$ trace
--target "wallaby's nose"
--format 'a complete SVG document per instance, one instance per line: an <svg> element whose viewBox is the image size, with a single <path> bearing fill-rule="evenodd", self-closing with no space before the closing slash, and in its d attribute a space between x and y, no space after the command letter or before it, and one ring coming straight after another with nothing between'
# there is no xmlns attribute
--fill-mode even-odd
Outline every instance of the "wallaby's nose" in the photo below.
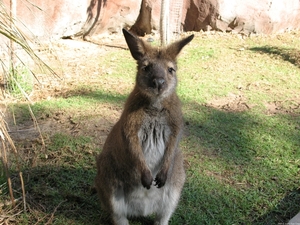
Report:
<svg viewBox="0 0 300 225"><path fill-rule="evenodd" d="M156 78L154 79L153 80L153 87L159 89L157 90L161 90L165 82L165 79L161 78Z"/></svg>

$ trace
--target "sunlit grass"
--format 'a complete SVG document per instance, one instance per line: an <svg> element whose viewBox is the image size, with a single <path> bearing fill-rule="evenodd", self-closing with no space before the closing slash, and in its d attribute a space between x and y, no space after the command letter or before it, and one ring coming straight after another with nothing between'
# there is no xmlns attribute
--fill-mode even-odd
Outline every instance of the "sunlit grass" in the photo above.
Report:
<svg viewBox="0 0 300 225"><path fill-rule="evenodd" d="M185 124L184 135L180 146L184 154L187 179L179 205L169 224L272 224L285 223L299 211L300 192L299 188L300 142L299 138L300 126L299 116L300 70L297 57L300 41L298 32L284 35L266 37L260 36L243 39L233 35L198 35L182 52L178 60L178 94L182 101ZM50 137L46 134L46 147L41 155L37 144L27 149L22 141L19 146L27 160L29 154L36 158L37 165L30 161L25 171L28 177L26 186L34 214L20 214L18 224L34 224L40 220L46 222L53 218L52 224L107 224L108 217L101 209L96 196L92 189L94 176L96 172L94 165L94 155L101 151L102 146L95 145L97 137L108 133L107 128L97 124L96 119L106 119L110 125L116 118L111 115L120 112L125 100L133 86L135 74L135 62L131 59L130 52L122 49L115 49L107 55L99 57L99 65L105 66L105 71L98 80L91 85L78 81L74 88L66 92L61 96L37 102L32 107L33 113L44 120L53 119L58 111L63 111L65 118L72 118L65 125L84 130L89 124L96 128L92 132L84 134L74 132L64 133L58 131ZM31 116L22 105L16 103L13 107L18 123L27 123ZM236 108L227 105L231 98L241 98L242 102L234 102ZM274 103L276 107L269 109L269 105ZM132 224L144 224L135 220ZM55 211L54 217L48 216ZM213 102L222 99L217 104Z"/></svg>

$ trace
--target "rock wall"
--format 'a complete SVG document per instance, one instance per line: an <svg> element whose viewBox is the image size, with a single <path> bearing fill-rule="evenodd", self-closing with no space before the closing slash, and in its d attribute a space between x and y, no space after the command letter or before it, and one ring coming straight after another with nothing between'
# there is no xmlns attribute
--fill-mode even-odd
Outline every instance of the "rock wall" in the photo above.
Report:
<svg viewBox="0 0 300 225"><path fill-rule="evenodd" d="M256 33L262 33L267 34L281 32L300 28L300 0L213 0L181 0L182 4L179 23L182 31L198 31L211 29L226 32L241 32L245 34ZM143 24L147 24L148 27L156 28L159 27L159 23L160 7L161 1L155 0L142 0L146 3L142 5L140 12L140 18L143 17ZM170 0L170 22L176 22L173 11L176 10L176 0ZM143 33L148 32L148 30L141 30L139 24L139 19L133 26L134 30L138 30L140 35ZM146 17L142 16L146 11L152 15Z"/></svg>
<svg viewBox="0 0 300 225"><path fill-rule="evenodd" d="M138 16L141 4L141 0L63 0L59 1L47 0L33 0L31 1L17 1L17 18L22 22L18 22L19 27L29 36L43 38L58 38L72 36L84 36L103 33L112 33L121 32L122 27L129 27L133 25ZM10 0L4 0L4 4L9 11ZM22 25L26 23L26 27Z"/></svg>
<svg viewBox="0 0 300 225"><path fill-rule="evenodd" d="M141 4L141 0L92 0L87 10L94 13L89 13L88 17L84 26L79 33L74 35L79 35L83 34L84 37L88 35L95 35L103 33L120 33L122 28L125 27L129 28L136 20L138 16L140 9Z"/></svg>
<svg viewBox="0 0 300 225"><path fill-rule="evenodd" d="M19 19L18 25L23 32L27 35L33 37L42 37L47 38L67 36L79 31L84 24L86 20L87 16L87 8L89 4L89 0L64 0L60 1L44 0L34 0L30 1L16 1L16 10L18 21ZM9 11L10 0L4 0L4 4ZM26 26L22 25L25 24Z"/></svg>
<svg viewBox="0 0 300 225"><path fill-rule="evenodd" d="M72 36L83 36L81 37L93 36L105 33L119 33L123 27L131 28L131 30L141 36L159 28L159 24L161 0L63 0L59 1L43 0L33 0L29 1L17 1L17 16L26 25L27 29L20 23L21 30L30 30L29 35L41 38L56 38ZM263 33L267 34L300 28L300 4L299 0L191 0L170 0L170 29L172 32L191 31L196 31L212 29L226 32L240 32L248 34L253 33ZM4 0L4 4L9 6L9 0Z"/></svg>
<svg viewBox="0 0 300 225"><path fill-rule="evenodd" d="M234 30L238 32L253 33L263 33L268 34L272 33L283 32L287 30L300 29L300 4L299 0L247 0L242 3L238 0L219 0L219 14L217 22L217 28L223 31L230 30Z"/></svg>

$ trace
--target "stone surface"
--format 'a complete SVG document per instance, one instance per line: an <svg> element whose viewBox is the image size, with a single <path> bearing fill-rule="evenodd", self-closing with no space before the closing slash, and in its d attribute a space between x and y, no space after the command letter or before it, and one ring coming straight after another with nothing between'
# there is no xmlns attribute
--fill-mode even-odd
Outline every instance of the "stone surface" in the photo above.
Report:
<svg viewBox="0 0 300 225"><path fill-rule="evenodd" d="M217 28L223 31L230 30L235 30L238 32L242 31L248 33L263 33L267 34L287 31L285 30L299 29L300 25L300 4L298 0L291 0L287 1L277 0L250 0L242 2L238 0L219 0L219 14L217 22Z"/></svg>
<svg viewBox="0 0 300 225"><path fill-rule="evenodd" d="M18 23L19 27L29 36L43 38L56 38L72 36L84 36L102 33L113 33L120 32L123 27L129 27L133 25L139 13L141 2L141 0L130 1L124 0L64 0L60 1L42 0L33 0L31 1L17 1L17 17L21 22ZM3 0L8 10L9 8L9 0ZM26 27L25 27L21 24L26 24Z"/></svg>
<svg viewBox="0 0 300 225"><path fill-rule="evenodd" d="M151 33L152 30L159 30L159 25L161 0L64 0L60 1L42 0L33 0L31 1L17 1L17 17L27 26L25 29L21 22L19 24L22 30L29 35L41 38L55 38L73 36L85 37L90 36L94 36L105 33L109 34L114 33L119 33L123 27L130 28L135 33L141 36ZM242 1L238 0L170 0L170 16L169 31L175 33L179 33L182 31L194 31L214 29L215 30L248 34L253 33L263 33L267 34L287 31L285 30L299 29L300 25L300 4L299 0L290 0L286 1L278 0L246 0ZM4 3L9 7L9 0L4 0ZM32 32L25 32L29 30Z"/></svg>
<svg viewBox="0 0 300 225"><path fill-rule="evenodd" d="M218 16L219 6L218 1L216 0L187 0L185 6L183 15L184 24L183 29L186 31L198 31L203 30L205 31L208 30L210 26L212 29L216 29L216 21Z"/></svg>
<svg viewBox="0 0 300 225"><path fill-rule="evenodd" d="M184 0L180 1L176 0L170 0L170 30L175 31L174 26L180 26L180 31L196 31L213 29L215 30L227 32L240 32L245 34L256 33L262 33L267 34L279 32L283 32L287 30L298 29L300 28L300 4L298 0L280 1L282 0L246 0L242 1L238 0ZM138 18L132 29L141 36L145 33L150 33L150 27L153 29L158 29L159 25L160 7L162 1L156 0L143 0L144 3L141 8L139 17ZM175 21L177 17L180 21ZM181 11L177 12L179 7ZM181 1L181 5L177 3ZM171 26L173 22L173 28Z"/></svg>
<svg viewBox="0 0 300 225"><path fill-rule="evenodd" d="M93 13L91 21L92 26L85 26L88 28L84 30L90 30L90 32L84 34L86 35L95 35L103 33L120 33L122 28L124 27L128 28L132 26L136 20L139 14L141 4L141 0L134 0L136 1L130 0L93 0L90 2L95 2L95 5L90 4L89 8L91 8L94 13ZM88 25L88 19L87 22Z"/></svg>
<svg viewBox="0 0 300 225"><path fill-rule="evenodd" d="M34 0L30 1L17 1L16 11L18 20L19 20L18 25L23 32L27 35L31 37L42 37L49 38L67 36L71 35L79 31L84 24L86 19L86 13L89 2L88 0L65 0L61 1L43 0ZM9 0L4 0L4 5L5 3L7 9L9 9ZM24 23L26 27L23 25Z"/></svg>

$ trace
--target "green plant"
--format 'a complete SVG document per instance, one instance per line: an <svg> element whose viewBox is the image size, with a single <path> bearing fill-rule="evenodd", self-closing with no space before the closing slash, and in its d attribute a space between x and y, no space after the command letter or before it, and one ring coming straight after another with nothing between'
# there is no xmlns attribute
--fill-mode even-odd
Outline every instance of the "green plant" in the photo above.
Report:
<svg viewBox="0 0 300 225"><path fill-rule="evenodd" d="M34 82L34 77L29 69L23 66L19 66L15 68L10 70L7 81L7 87L10 93L14 96L20 98L25 96L29 96L30 92L33 90Z"/></svg>
<svg viewBox="0 0 300 225"><path fill-rule="evenodd" d="M182 102L185 121L185 129L180 146L184 153L187 177L181 200L169 224L272 224L285 223L299 211L300 191L300 181L299 164L300 152L299 131L300 127L299 118L300 111L299 102L300 85L299 66L300 32L268 36L256 36L245 39L229 34L196 34L195 40L182 53L179 59L178 74L179 83L178 90ZM77 79L62 92L48 100L37 101L31 108L42 126L42 134L45 140L44 148L38 137L33 135L31 127L25 126L32 121L28 107L18 103L13 106L19 129L27 128L22 132L24 139L17 141L17 148L22 152L20 156L25 176L25 186L28 197L29 213L21 213L15 218L18 224L106 224L108 220L107 215L102 211L93 188L93 181L96 172L94 155L100 152L107 134L121 113L123 104L133 85L135 73L135 65L129 56L129 52L122 49L112 48L104 54L98 56L97 61L89 69L103 67L96 80L90 81L85 72L78 69L82 79ZM17 183L18 175L12 170L12 180L15 185L15 195L20 197L20 187ZM132 224L147 224L151 222L151 218L132 220ZM6 198L6 190L0 198ZM88 65L90 58L84 62ZM20 212L20 207L15 210Z"/></svg>
<svg viewBox="0 0 300 225"><path fill-rule="evenodd" d="M0 30L1 40L9 40L8 53L9 53L6 59L1 58L0 62L2 69L2 79L0 79L3 83L4 90L2 92L6 91L10 92L17 97L21 96L30 102L29 94L33 88L33 78L36 78L34 73L32 71L17 55L15 45L17 44L36 64L43 71L48 70L51 74L55 74L53 70L38 56L36 54L28 43L28 40L18 28L16 24L17 19L15 17L13 9L7 10L3 1L0 1ZM11 206L16 207L15 193L13 191L10 167L11 160L15 159L16 165L17 172L18 170L20 190L23 208L26 212L26 199L24 183L19 159L20 155L15 146L14 142L10 136L7 125L5 121L4 113L6 109L1 104L0 115L0 140L1 146L0 157L4 172L1 171L1 176L0 180L6 179L6 185L1 183L1 187L7 188L10 196ZM36 122L34 115L31 114L33 122ZM2 209L3 205L1 205L0 210ZM20 66L16 66L18 62ZM6 224L6 218L4 217L5 222Z"/></svg>

